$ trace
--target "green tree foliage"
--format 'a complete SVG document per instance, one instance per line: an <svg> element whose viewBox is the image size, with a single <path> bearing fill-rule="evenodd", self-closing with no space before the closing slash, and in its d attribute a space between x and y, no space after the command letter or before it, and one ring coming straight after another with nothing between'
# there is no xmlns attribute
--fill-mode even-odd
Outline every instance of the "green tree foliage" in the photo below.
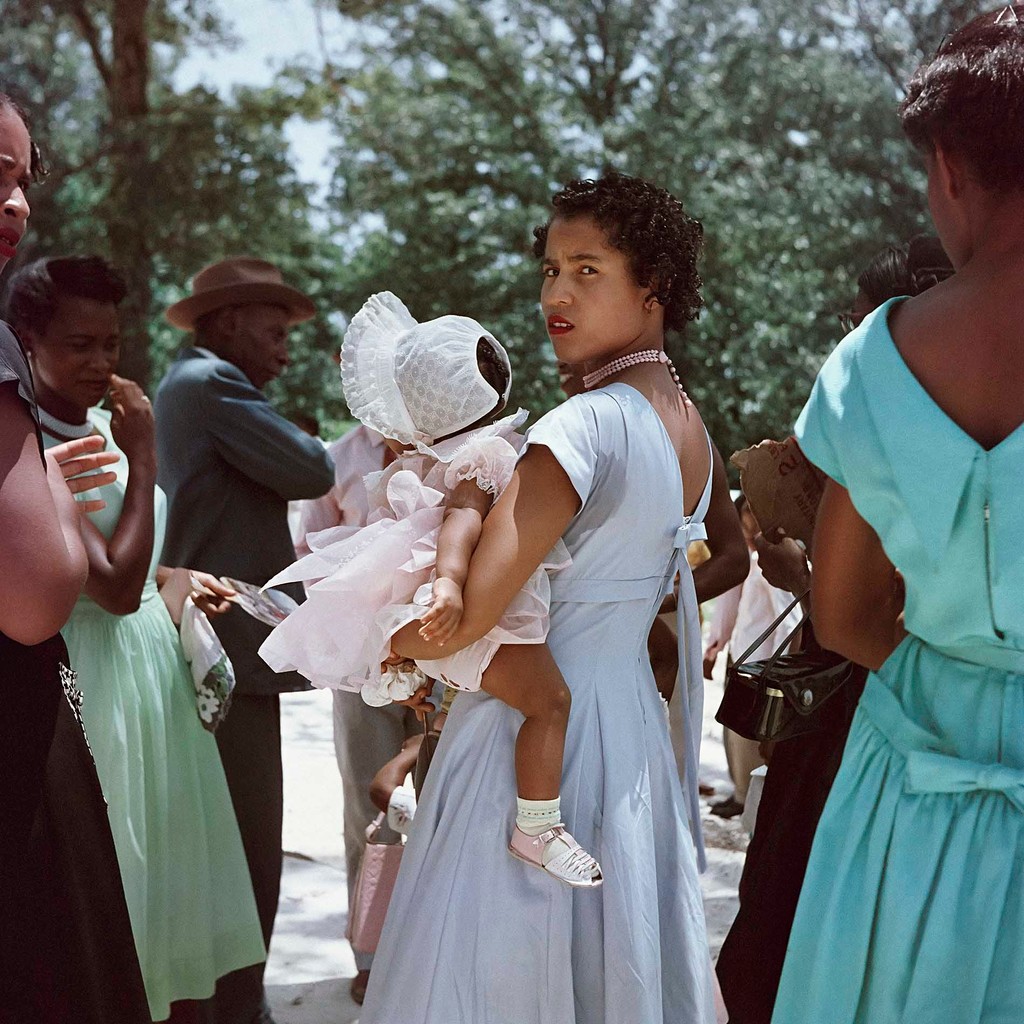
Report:
<svg viewBox="0 0 1024 1024"><path fill-rule="evenodd" d="M295 108L276 90L237 89L227 101L204 87L175 92L171 77L186 45L227 45L214 8L195 0L150 0L145 26L150 55L145 112L127 119L116 112L110 84L112 57L108 51L115 0L52 0L27 13L25 4L0 0L6 43L0 59L0 82L30 110L34 133L53 168L48 180L31 192L32 214L21 261L46 254L99 253L115 260L133 251L144 265L124 266L136 296L145 294L136 316L125 310L122 366L153 386L186 336L163 322L163 309L186 293L188 279L202 266L229 255L252 254L278 263L287 278L307 290L324 314L332 310L340 253L310 221L315 211L308 189L296 175L282 127ZM286 411L303 411L330 420L343 414L332 356L341 339L325 315L296 331L291 369L273 388Z"/></svg>
<svg viewBox="0 0 1024 1024"><path fill-rule="evenodd" d="M706 226L705 314L672 349L716 439L726 451L789 431L819 364L840 336L834 312L851 305L855 275L877 249L927 228L920 166L901 136L896 115L900 84L948 29L974 12L975 4L913 0L898 11L876 0L770 0L727 8L707 0L449 0L340 2L340 10L361 22L362 44L348 54L344 88L331 106L338 137L336 179L331 199L337 226L350 240L338 299L351 312L373 289L391 288L421 317L454 311L476 315L509 344L517 372L516 399L541 412L559 397L537 304L538 282L529 229L546 217L547 199L561 181L614 168L650 178L672 190Z"/></svg>

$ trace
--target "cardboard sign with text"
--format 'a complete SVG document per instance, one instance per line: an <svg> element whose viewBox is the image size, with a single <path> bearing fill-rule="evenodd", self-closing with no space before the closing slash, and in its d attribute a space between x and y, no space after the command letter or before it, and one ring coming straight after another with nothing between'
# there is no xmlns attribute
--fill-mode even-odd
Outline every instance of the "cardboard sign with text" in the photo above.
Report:
<svg viewBox="0 0 1024 1024"><path fill-rule="evenodd" d="M810 548L817 509L824 489L825 475L805 458L794 437L782 441L764 440L760 444L734 453L730 460L740 471L741 487L764 534L780 527L790 537L801 541Z"/></svg>

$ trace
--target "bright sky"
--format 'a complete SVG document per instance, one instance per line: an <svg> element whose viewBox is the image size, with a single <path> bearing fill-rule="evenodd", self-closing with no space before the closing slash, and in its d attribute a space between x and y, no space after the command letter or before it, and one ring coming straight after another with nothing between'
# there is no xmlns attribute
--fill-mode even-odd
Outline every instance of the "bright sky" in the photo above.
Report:
<svg viewBox="0 0 1024 1024"><path fill-rule="evenodd" d="M234 85L267 85L284 64L299 55L319 55L320 48L313 0L215 0L216 7L226 20L232 33L240 39L240 45L233 50L219 50L213 53L198 49L184 60L176 76L177 85L184 88L201 83L210 85L227 94ZM330 132L325 124L292 119L287 128L287 136L292 147L300 177L324 189L329 179L328 155L331 144ZM320 17L330 46L338 45L348 32L335 5L323 4Z"/></svg>

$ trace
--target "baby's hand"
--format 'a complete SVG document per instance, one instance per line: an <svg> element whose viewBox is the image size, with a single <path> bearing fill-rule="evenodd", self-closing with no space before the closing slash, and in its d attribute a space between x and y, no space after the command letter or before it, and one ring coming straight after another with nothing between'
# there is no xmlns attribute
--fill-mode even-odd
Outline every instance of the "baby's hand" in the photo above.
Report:
<svg viewBox="0 0 1024 1024"><path fill-rule="evenodd" d="M433 584L433 600L430 608L421 619L421 628L418 634L428 642L437 642L441 647L453 636L463 617L463 606L462 589L453 581L445 577L438 577Z"/></svg>

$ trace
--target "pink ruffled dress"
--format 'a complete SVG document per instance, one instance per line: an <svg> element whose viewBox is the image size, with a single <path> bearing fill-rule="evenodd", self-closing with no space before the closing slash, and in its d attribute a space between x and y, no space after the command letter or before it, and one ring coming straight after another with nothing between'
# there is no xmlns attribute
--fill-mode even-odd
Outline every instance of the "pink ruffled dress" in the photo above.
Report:
<svg viewBox="0 0 1024 1024"><path fill-rule="evenodd" d="M382 677L379 664L389 655L391 638L400 628L424 615L431 603L438 540L446 504L453 490L464 480L472 480L496 499L510 482L524 438L516 431L528 414L522 412L402 456L384 470L365 477L371 511L365 528L337 527L307 536L311 552L269 581L267 587L301 580L306 586L307 599L265 640L258 653L277 672L297 670L319 688L360 690L367 703L380 706L405 695L413 682L390 673ZM495 627L484 637L448 658L416 662L426 675L461 690L480 690L482 676L500 645L544 643L549 629L550 582L547 574L571 564L568 552L561 540L512 601Z"/></svg>

